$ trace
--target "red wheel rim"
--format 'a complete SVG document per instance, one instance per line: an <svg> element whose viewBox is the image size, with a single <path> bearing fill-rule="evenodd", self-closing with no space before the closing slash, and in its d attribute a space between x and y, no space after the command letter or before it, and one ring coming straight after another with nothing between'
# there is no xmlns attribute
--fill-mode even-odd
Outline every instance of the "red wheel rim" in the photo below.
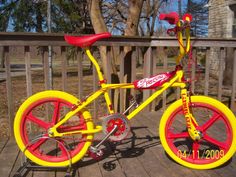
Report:
<svg viewBox="0 0 236 177"><path fill-rule="evenodd" d="M64 100L56 98L46 98L40 100L29 106L25 112L24 112L20 126L20 132L23 143L27 146L27 150L32 154L38 158L45 161L50 162L62 162L68 160L68 152L71 159L80 152L84 145L86 141L87 136L85 135L79 137L72 136L62 137L57 139L56 141L52 139L46 138L45 137L48 137L47 133L47 129L51 127L60 120L60 116L64 110L66 112L73 109L73 105L70 103ZM78 113L77 118L80 120L74 125L63 125L58 128L58 132L63 132L75 130L86 130L87 128L86 124L83 117L81 113ZM36 113L40 115L39 111L44 104L51 104L54 109L52 111L52 116L49 116L49 121L43 120L35 115ZM40 130L34 130L28 131L30 122L32 127L36 127ZM32 141L35 137L40 135L44 136L44 138L40 138L38 140ZM70 146L66 149L64 148Z"/></svg>
<svg viewBox="0 0 236 177"><path fill-rule="evenodd" d="M185 119L183 114L182 107L180 107L173 112L169 118L166 125L165 131L165 135L168 145L172 151L177 156L183 160L195 164L207 164L215 162L221 158L227 153L231 146L232 142L232 129L228 120L224 114L220 111L214 107L210 105L201 103L194 103L191 108L192 109L192 113L196 119L200 119L202 115L210 118L203 120L199 121L202 122L195 128L202 133L203 136L201 140L197 141L193 141L190 137L186 129ZM201 116L202 109L204 111ZM199 116L197 118L197 112ZM183 126L181 131L181 126ZM194 110L199 109L198 111ZM209 115L205 114L208 113Z"/></svg>

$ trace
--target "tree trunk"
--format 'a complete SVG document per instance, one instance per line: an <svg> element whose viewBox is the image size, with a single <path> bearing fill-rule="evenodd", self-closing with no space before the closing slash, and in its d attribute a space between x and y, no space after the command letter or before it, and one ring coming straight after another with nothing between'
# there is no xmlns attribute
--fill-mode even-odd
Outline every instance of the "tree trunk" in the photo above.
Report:
<svg viewBox="0 0 236 177"><path fill-rule="evenodd" d="M43 17L41 12L41 8L42 4L41 2L37 4L36 7L36 32L43 32L42 26L43 22Z"/></svg>
<svg viewBox="0 0 236 177"><path fill-rule="evenodd" d="M136 36L138 33L138 26L141 12L143 4L143 0L129 0L129 8L127 21L126 23L125 36ZM126 78L126 82L131 82L131 67L132 69L131 63L132 49L133 48L125 46L127 47L124 47L125 56L124 59L124 67L125 65L124 72L124 77ZM129 102L128 98L130 97L130 90L127 90L126 97L126 107L128 106Z"/></svg>
<svg viewBox="0 0 236 177"><path fill-rule="evenodd" d="M129 0L129 11L128 18L126 24L127 25L125 31L125 36L133 36L137 35L138 30L138 26L141 12L143 4L143 0Z"/></svg>
<svg viewBox="0 0 236 177"><path fill-rule="evenodd" d="M107 32L108 30L103 18L101 11L100 4L100 0L87 0L88 3L90 16L91 20L95 33L98 33ZM107 70L108 65L107 61L106 48L105 46L100 46L99 49L101 57L103 70L104 74L107 78L108 75ZM114 73L116 74L115 66L112 66L112 73ZM113 61L112 63L114 63Z"/></svg>
<svg viewBox="0 0 236 177"><path fill-rule="evenodd" d="M143 4L143 0L129 0L129 9L127 21L126 23L125 36L136 36L138 33L138 26L141 12ZM131 76L131 64L132 48L130 47L126 47L124 48L125 54L125 63L129 64L127 65L125 65L125 73L127 76L127 82L130 82ZM126 61L126 60L130 60L131 61Z"/></svg>
<svg viewBox="0 0 236 177"><path fill-rule="evenodd" d="M139 20L143 4L143 0L129 0L129 12L128 17L126 23L125 36L134 36L138 34L138 28ZM106 32L107 30L101 11L100 6L100 0L87 0L89 7L90 16L95 32L95 33ZM124 76L126 79L127 77L126 82L131 82L131 61L132 51L131 47L126 47L124 48L125 54L124 63L125 65L124 72ZM104 47L100 47L100 53L102 61L104 73L107 77L107 67L106 48ZM115 83L119 82L119 79L115 68L115 64L114 57L111 57L112 61L111 60L112 66L112 74L111 78L113 83ZM125 104L128 105L128 99ZM131 93L127 92L127 96Z"/></svg>
<svg viewBox="0 0 236 177"><path fill-rule="evenodd" d="M232 78L233 68L234 52L233 48L227 48L226 51L226 55L225 68L224 75L223 84L226 86L232 86Z"/></svg>
<svg viewBox="0 0 236 177"><path fill-rule="evenodd" d="M107 32L108 30L103 18L101 11L100 4L100 0L87 0L91 20L95 33L98 33ZM114 59L115 61L114 55L113 57L111 52L111 57L108 59L112 61L108 61L107 58L107 53L106 46L100 46L99 49L102 62L102 64L103 72L106 78L110 77L112 83L119 83L119 78L116 70L115 63ZM114 101L115 93L113 89L111 92L111 97L113 102L114 104ZM108 66L109 68L108 62L112 63L111 64L111 73L108 73ZM110 76L108 75L111 74Z"/></svg>

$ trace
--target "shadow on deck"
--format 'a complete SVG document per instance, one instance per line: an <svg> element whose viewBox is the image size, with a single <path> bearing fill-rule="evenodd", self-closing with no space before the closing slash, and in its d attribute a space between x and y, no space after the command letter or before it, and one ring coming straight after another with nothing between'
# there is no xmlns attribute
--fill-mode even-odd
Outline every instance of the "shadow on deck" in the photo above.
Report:
<svg viewBox="0 0 236 177"><path fill-rule="evenodd" d="M211 170L192 170L177 164L166 155L163 148L160 143L159 137L157 133L158 132L159 120L161 116L160 112L152 112L146 114L142 113L131 121L131 132L129 137L120 143L109 142L105 143L105 155L101 160L97 161L93 160L90 158L86 157L74 166L73 176L76 177L139 177L149 177L171 176L179 177L177 176L205 177L218 176L223 177L234 176L236 173L236 155L229 162L218 168ZM12 177L20 167L22 162L22 155L19 151L14 139L10 140L1 140L0 145L0 176L5 177ZM30 177L65 177L65 171L56 171L52 170L48 171L43 170L41 171L36 171L30 170L23 176Z"/></svg>

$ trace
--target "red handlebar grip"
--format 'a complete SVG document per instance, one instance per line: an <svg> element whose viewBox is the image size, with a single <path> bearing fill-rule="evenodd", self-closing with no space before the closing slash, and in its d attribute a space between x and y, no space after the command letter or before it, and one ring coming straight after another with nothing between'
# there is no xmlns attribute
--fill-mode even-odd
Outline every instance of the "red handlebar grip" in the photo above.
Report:
<svg viewBox="0 0 236 177"><path fill-rule="evenodd" d="M160 20L165 20L169 22L169 24L176 24L177 23L179 19L179 15L175 12L172 12L168 14L161 13L159 17Z"/></svg>
<svg viewBox="0 0 236 177"><path fill-rule="evenodd" d="M192 20L192 15L187 13L183 15L183 20L186 21L191 22Z"/></svg>

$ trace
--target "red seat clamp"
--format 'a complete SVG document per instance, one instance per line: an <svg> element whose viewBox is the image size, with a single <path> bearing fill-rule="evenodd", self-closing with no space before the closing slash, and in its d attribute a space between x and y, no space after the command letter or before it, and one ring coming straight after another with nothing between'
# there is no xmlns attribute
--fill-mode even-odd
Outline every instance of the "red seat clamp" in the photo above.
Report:
<svg viewBox="0 0 236 177"><path fill-rule="evenodd" d="M100 80L99 83L100 85L104 83L107 83L106 79L102 80Z"/></svg>

